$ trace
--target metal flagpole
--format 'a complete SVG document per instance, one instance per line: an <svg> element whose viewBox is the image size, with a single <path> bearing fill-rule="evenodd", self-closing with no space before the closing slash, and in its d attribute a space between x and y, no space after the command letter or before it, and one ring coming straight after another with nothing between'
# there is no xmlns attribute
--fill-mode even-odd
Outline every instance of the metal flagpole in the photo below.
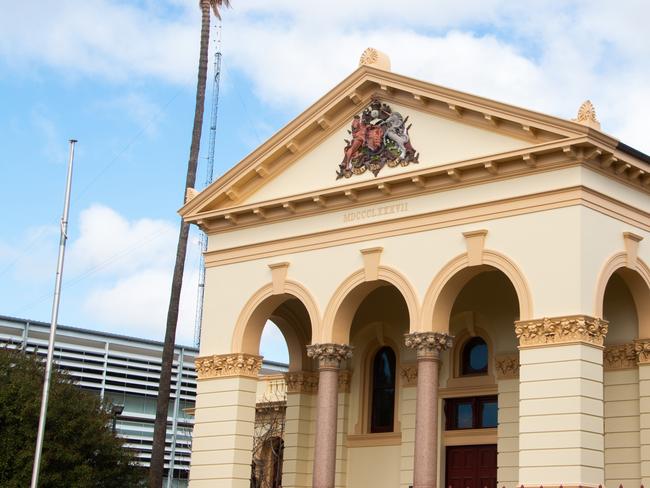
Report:
<svg viewBox="0 0 650 488"><path fill-rule="evenodd" d="M60 240L51 319L51 323L47 358L40 413L33 469L31 483L31 488L37 488L40 471L40 466L47 411L49 392L49 388L52 366L60 297L62 276L67 235L68 220L72 177L74 154L76 140L70 139L70 150L63 213L61 221L60 236Z"/></svg>

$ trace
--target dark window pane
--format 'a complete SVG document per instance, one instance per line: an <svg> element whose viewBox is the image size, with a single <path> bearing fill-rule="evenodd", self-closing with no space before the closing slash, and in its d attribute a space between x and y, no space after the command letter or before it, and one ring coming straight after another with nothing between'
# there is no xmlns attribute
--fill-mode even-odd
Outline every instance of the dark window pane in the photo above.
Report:
<svg viewBox="0 0 650 488"><path fill-rule="evenodd" d="M481 427L486 428L490 428L497 427L498 419L498 409L496 401L491 401L482 403L481 412Z"/></svg>
<svg viewBox="0 0 650 488"><path fill-rule="evenodd" d="M389 347L384 347L378 351L374 358L373 365L372 380L373 378L372 391L371 426L371 432L392 432L394 421L395 385L395 379L396 361L394 351Z"/></svg>
<svg viewBox="0 0 650 488"><path fill-rule="evenodd" d="M473 407L471 402L466 402L464 403L458 403L456 410L456 429L464 429L473 428Z"/></svg>
<svg viewBox="0 0 650 488"><path fill-rule="evenodd" d="M488 350L487 345L483 339L479 337L474 337L468 341L463 348L461 358L462 362L461 367L461 374L465 375L472 374L480 374L487 373L488 367Z"/></svg>

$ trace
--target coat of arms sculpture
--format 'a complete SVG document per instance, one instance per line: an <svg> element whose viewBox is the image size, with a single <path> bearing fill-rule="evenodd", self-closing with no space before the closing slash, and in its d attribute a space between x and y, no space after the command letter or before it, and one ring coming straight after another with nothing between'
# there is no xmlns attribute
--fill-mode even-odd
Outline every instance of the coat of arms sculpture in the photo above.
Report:
<svg viewBox="0 0 650 488"><path fill-rule="evenodd" d="M399 112L393 112L389 105L373 98L367 108L359 115L354 116L350 130L351 140L345 139L346 145L344 152L344 157L337 172L337 179L350 177L354 174L361 174L369 170L376 176L384 166L394 167L398 165L406 166L412 163L418 163L419 154L415 150L410 142L409 131L411 124L407 126L408 116L404 118Z"/></svg>

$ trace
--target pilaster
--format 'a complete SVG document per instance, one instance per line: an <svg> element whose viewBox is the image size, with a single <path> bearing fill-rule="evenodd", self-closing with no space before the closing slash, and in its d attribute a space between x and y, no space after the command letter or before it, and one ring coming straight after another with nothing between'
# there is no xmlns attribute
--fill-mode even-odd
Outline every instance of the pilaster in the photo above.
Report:
<svg viewBox="0 0 650 488"><path fill-rule="evenodd" d="M641 482L646 487L650 482L650 339L644 339L635 340L634 348L637 358L639 379L640 429L640 440Z"/></svg>
<svg viewBox="0 0 650 488"><path fill-rule="evenodd" d="M400 406L399 408L402 439L400 453L400 488L408 488L412 485L413 479L414 455L415 433L417 382L417 363L401 364L400 371L401 388L400 393Z"/></svg>
<svg viewBox="0 0 650 488"><path fill-rule="evenodd" d="M196 359L197 391L189 487L194 488L208 487L249 488L250 482L257 383L257 376L262 364L262 357L246 354L227 354L201 357Z"/></svg>
<svg viewBox="0 0 650 488"><path fill-rule="evenodd" d="M605 479L605 486L641 486L639 390L639 370L634 343L606 346L604 353L604 411Z"/></svg>
<svg viewBox="0 0 650 488"><path fill-rule="evenodd" d="M519 470L519 353L500 355L495 358L498 395L498 416L497 437L498 465L497 474L497 486L508 488L518 488Z"/></svg>
<svg viewBox="0 0 650 488"><path fill-rule="evenodd" d="M318 390L318 373L303 371L286 373L285 378L287 386L287 402L285 432L285 445L283 458L283 486L287 488L311 488L312 465L314 446L316 403L316 394Z"/></svg>
<svg viewBox="0 0 650 488"><path fill-rule="evenodd" d="M526 486L598 486L604 484L603 370L603 342L609 325L604 320L582 315L516 322L515 331L520 343L519 464L519 484Z"/></svg>

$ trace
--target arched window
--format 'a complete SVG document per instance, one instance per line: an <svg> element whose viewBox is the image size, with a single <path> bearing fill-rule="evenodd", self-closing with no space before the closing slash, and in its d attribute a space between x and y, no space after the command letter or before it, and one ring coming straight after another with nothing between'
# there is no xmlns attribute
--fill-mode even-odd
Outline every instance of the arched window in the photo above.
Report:
<svg viewBox="0 0 650 488"><path fill-rule="evenodd" d="M488 348L485 340L477 336L468 340L463 347L461 355L461 366L460 371L461 375L474 375L487 374L488 370Z"/></svg>
<svg viewBox="0 0 650 488"><path fill-rule="evenodd" d="M372 376L372 397L371 420L370 430L372 433L379 432L392 432L394 428L395 384L396 360L394 351L389 347L383 347L376 354L373 361Z"/></svg>

